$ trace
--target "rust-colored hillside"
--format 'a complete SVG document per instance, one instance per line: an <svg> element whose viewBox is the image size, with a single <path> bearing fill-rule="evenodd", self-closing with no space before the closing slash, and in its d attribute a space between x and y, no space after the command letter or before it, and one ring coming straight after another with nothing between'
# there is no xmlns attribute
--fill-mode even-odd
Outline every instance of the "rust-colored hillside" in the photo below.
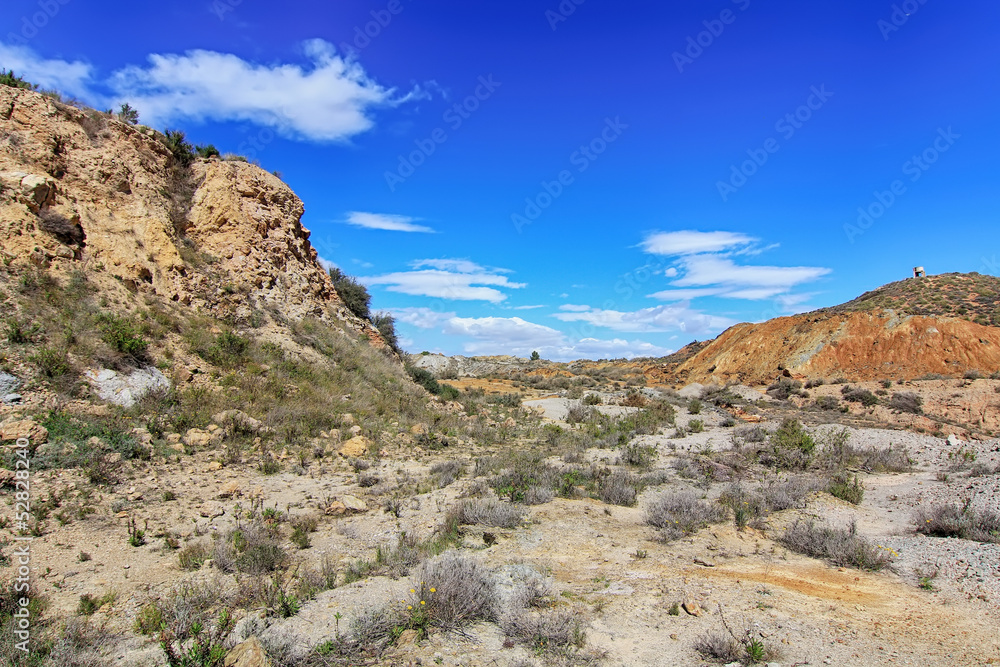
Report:
<svg viewBox="0 0 1000 667"><path fill-rule="evenodd" d="M959 376L973 369L987 375L1000 371L1000 328L985 324L993 321L1000 281L992 276L950 274L889 284L841 306L755 324L740 324L730 328L683 363L664 363L647 369L646 376L661 382L739 382L747 384L766 384L783 374L821 378L844 377L851 380L912 379L934 374Z"/></svg>

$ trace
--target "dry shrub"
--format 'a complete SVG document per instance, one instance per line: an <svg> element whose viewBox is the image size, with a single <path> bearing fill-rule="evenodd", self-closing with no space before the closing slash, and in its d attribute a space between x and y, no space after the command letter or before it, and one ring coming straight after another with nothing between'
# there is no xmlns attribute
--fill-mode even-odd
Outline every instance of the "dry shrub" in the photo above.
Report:
<svg viewBox="0 0 1000 667"><path fill-rule="evenodd" d="M914 414L921 414L923 411L922 407L923 401L921 396L912 392L901 392L894 393L889 403L890 408L904 412Z"/></svg>
<svg viewBox="0 0 1000 667"><path fill-rule="evenodd" d="M698 498L692 491L665 492L651 500L645 511L645 523L660 529L664 540L668 541L692 534L712 523L723 521L726 516L726 509Z"/></svg>
<svg viewBox="0 0 1000 667"><path fill-rule="evenodd" d="M465 464L461 461L453 460L433 464L430 469L430 474L436 478L436 483L438 488L443 488L449 485L462 475L465 469Z"/></svg>
<svg viewBox="0 0 1000 667"><path fill-rule="evenodd" d="M455 628L480 620L495 620L497 613L497 596L495 576L489 569L474 558L452 551L424 562L418 574L419 588L415 605L425 601L426 612L435 626L448 629Z"/></svg>
<svg viewBox="0 0 1000 667"><path fill-rule="evenodd" d="M637 497L640 480L634 475L627 472L617 471L609 475L601 478L598 485L598 494L603 502L610 504L630 507L636 504Z"/></svg>
<svg viewBox="0 0 1000 667"><path fill-rule="evenodd" d="M524 502L528 505L541 505L550 502L555 496L553 489L547 486L530 486L525 493Z"/></svg>
<svg viewBox="0 0 1000 667"><path fill-rule="evenodd" d="M109 644L107 631L91 625L86 619L68 619L59 632L45 663L54 667L101 667L112 664L111 659L102 656L102 648L106 650ZM15 661L8 664L21 664ZM35 664L27 661L23 664Z"/></svg>
<svg viewBox="0 0 1000 667"><path fill-rule="evenodd" d="M710 632L701 636L695 641L694 648L697 652L707 659L726 664L737 662L743 657L740 645L732 638L720 632Z"/></svg>
<svg viewBox="0 0 1000 667"><path fill-rule="evenodd" d="M850 433L844 429L825 436L822 450L817 460L818 467L840 471L849 468L859 468L866 472L905 472L911 470L912 462L908 451L903 445L891 445L887 448L868 447L859 449L849 443Z"/></svg>
<svg viewBox="0 0 1000 667"><path fill-rule="evenodd" d="M580 622L578 613L568 609L546 612L538 612L521 609L505 615L501 622L501 627L507 636L528 645L537 650L573 647L581 648L585 642L585 632Z"/></svg>
<svg viewBox="0 0 1000 667"><path fill-rule="evenodd" d="M249 574L267 574L282 568L288 561L288 554L279 543L276 529L258 520L254 520L242 524L216 539L213 552L214 565L227 574L236 571Z"/></svg>
<svg viewBox="0 0 1000 667"><path fill-rule="evenodd" d="M938 537L953 537L985 543L1000 543L1000 514L988 510L976 511L967 501L964 506L953 505L943 505L919 509L913 517L917 533Z"/></svg>
<svg viewBox="0 0 1000 667"><path fill-rule="evenodd" d="M847 529L819 526L813 521L798 520L793 525L789 526L779 540L786 547L796 552L812 557L826 560L835 565L874 571L882 570L891 563L892 557L889 551L874 545L868 540L856 534L856 526L853 522Z"/></svg>
<svg viewBox="0 0 1000 667"><path fill-rule="evenodd" d="M187 545L178 552L178 563L182 570L195 570L200 569L202 565L212 554L212 548L202 542L195 542Z"/></svg>
<svg viewBox="0 0 1000 667"><path fill-rule="evenodd" d="M455 509L455 514L460 524L469 525L481 525L500 528L515 528L521 524L526 513L523 507L491 498L478 498L462 500Z"/></svg>
<svg viewBox="0 0 1000 667"><path fill-rule="evenodd" d="M758 425L745 425L734 428L730 437L733 445L737 449L750 445L763 443L767 441L769 434L767 430Z"/></svg>

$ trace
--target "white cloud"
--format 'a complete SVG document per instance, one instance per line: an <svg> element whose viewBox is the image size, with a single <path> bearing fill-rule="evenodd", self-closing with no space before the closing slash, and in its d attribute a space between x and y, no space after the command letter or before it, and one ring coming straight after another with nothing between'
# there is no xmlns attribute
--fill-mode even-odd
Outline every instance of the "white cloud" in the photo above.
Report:
<svg viewBox="0 0 1000 667"><path fill-rule="evenodd" d="M563 311L572 312L584 312L590 310L591 308L590 306L584 305L564 304L559 307L559 310Z"/></svg>
<svg viewBox="0 0 1000 667"><path fill-rule="evenodd" d="M679 287L723 286L732 287L735 294L741 289L757 293L763 293L770 290L774 294L781 293L800 283L810 282L830 273L830 269L818 267L741 266L726 258L715 256L693 256L682 259L685 275L672 283ZM755 298L751 296L737 296L734 298Z"/></svg>
<svg viewBox="0 0 1000 667"><path fill-rule="evenodd" d="M675 288L652 293L650 297L666 301L681 301L710 296L749 300L762 300L780 297L791 298L790 290L799 285L816 280L830 273L830 269L819 267L750 266L737 264L731 257L756 255L776 247L772 245L761 248L758 239L745 234L719 231L705 232L687 230L674 232L659 232L648 235L641 244L646 253L674 257L675 266L666 269L663 275L673 279L670 284Z"/></svg>
<svg viewBox="0 0 1000 667"><path fill-rule="evenodd" d="M81 98L98 108L116 107L125 101L140 111L142 123L157 127L181 121L246 121L272 128L284 136L315 141L344 141L373 127L372 110L387 108L430 97L427 89L416 86L405 94L377 83L354 58L338 55L333 45L317 38L302 43L302 52L309 64L270 63L266 64L245 60L236 55L206 50L193 50L181 54L150 54L145 66L129 65L98 81L90 63L43 58L28 47L0 43L0 63L39 85ZM111 89L112 95L101 94L98 89Z"/></svg>
<svg viewBox="0 0 1000 667"><path fill-rule="evenodd" d="M91 65L82 61L68 61L60 59L44 59L27 47L0 43L0 61L5 69L13 70L16 74L33 83L37 84L43 89L54 89L66 94L81 97L94 98L91 88L93 80L93 69Z"/></svg>
<svg viewBox="0 0 1000 667"><path fill-rule="evenodd" d="M554 328L527 321L518 317L506 318L498 317L464 318L450 312L439 312L426 308L405 308L391 311L397 320L424 329L438 329L443 334L465 338L462 349L464 353L472 355L508 354L525 357L537 350L543 358L564 361L586 358L631 358L637 356L664 356L674 350L656 346L645 341L620 339L604 340L589 338L574 340Z"/></svg>
<svg viewBox="0 0 1000 667"><path fill-rule="evenodd" d="M582 310L560 313L553 316L566 322L582 322L620 332L652 332L681 331L693 335L721 331L736 323L728 318L707 314L689 308L688 303L659 306L628 312L612 310L591 309L586 307Z"/></svg>
<svg viewBox="0 0 1000 667"><path fill-rule="evenodd" d="M433 229L425 226L412 224L419 219L400 215L380 214L361 212L348 212L347 223L354 226L370 229L379 230L422 233L434 233Z"/></svg>
<svg viewBox="0 0 1000 667"><path fill-rule="evenodd" d="M559 346L565 342L565 335L556 329L526 321L519 317L507 318L494 317L472 318L462 318L456 317L448 320L444 329L446 334L468 336L479 341L466 346L467 351L484 351L495 350L498 343L513 350L523 350L529 347L537 348Z"/></svg>
<svg viewBox="0 0 1000 667"><path fill-rule="evenodd" d="M318 257L318 262L322 268L328 272L334 268L339 268L335 262L328 260L322 257Z"/></svg>
<svg viewBox="0 0 1000 667"><path fill-rule="evenodd" d="M500 289L521 289L528 285L511 281L502 273L510 273L505 269L487 269L467 260L432 259L415 261L412 266L416 270L359 278L365 285L384 285L390 291L412 295L433 297L456 300L476 300L497 303L504 301L508 296ZM436 268L422 268L428 266Z"/></svg>
<svg viewBox="0 0 1000 667"><path fill-rule="evenodd" d="M391 314L395 317L397 321L407 323L422 329L430 329L441 325L450 319L456 317L455 312L441 312L425 307L413 307L407 308L392 309Z"/></svg>
<svg viewBox="0 0 1000 667"><path fill-rule="evenodd" d="M753 244L758 240L743 234L728 232L703 232L687 230L672 232L659 232L648 235L641 244L645 252L650 254L670 256L680 256L701 253L710 253L726 251Z"/></svg>
<svg viewBox="0 0 1000 667"><path fill-rule="evenodd" d="M685 301L702 297L723 295L726 291L725 289L715 288L707 288L703 289L672 289L658 292L648 296L665 301Z"/></svg>
<svg viewBox="0 0 1000 667"><path fill-rule="evenodd" d="M444 271L453 271L463 273L470 273L485 272L489 270L469 260L459 259L422 259L412 263L413 268L421 268L428 267ZM488 271L495 273L510 273L510 270L493 268Z"/></svg>
<svg viewBox="0 0 1000 667"><path fill-rule="evenodd" d="M400 97L395 89L384 87L373 80L358 62L336 54L334 45L319 39L303 43L303 53L309 61L308 67L279 63L266 65L247 61L235 55L205 50L193 50L183 54L150 54L147 67L129 66L115 73L110 83L122 101L127 101L140 110L144 122L159 125L186 119L223 121L242 120L273 128L283 135L320 141L338 141L366 131L374 125L369 113L373 108L395 106L427 95L418 88Z"/></svg>

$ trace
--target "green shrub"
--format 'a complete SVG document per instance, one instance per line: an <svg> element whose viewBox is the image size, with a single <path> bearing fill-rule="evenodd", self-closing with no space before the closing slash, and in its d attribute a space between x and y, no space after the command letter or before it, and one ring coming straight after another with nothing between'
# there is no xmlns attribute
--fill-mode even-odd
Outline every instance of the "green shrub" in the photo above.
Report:
<svg viewBox="0 0 1000 667"><path fill-rule="evenodd" d="M852 388L846 385L842 391L844 399L850 402L856 402L868 407L879 404L879 400L877 396L868 390L860 388Z"/></svg>
<svg viewBox="0 0 1000 667"><path fill-rule="evenodd" d="M80 597L77 610L78 615L85 616L93 615L97 611L104 605L113 603L117 596L113 592L109 592L100 597L89 594L82 594Z"/></svg>
<svg viewBox="0 0 1000 667"><path fill-rule="evenodd" d="M4 85L15 88L29 90L37 90L37 85L26 81L21 77L14 74L13 70L0 70L0 85Z"/></svg>
<svg viewBox="0 0 1000 667"><path fill-rule="evenodd" d="M688 421L688 428L691 433L700 433L704 431L704 421L697 419Z"/></svg>
<svg viewBox="0 0 1000 667"><path fill-rule="evenodd" d="M816 446L815 442L798 420L791 418L786 418L781 425L770 437L771 450L762 456L762 462L766 464L781 468L804 468L808 466Z"/></svg>
<svg viewBox="0 0 1000 667"><path fill-rule="evenodd" d="M199 157L205 158L220 157L220 151L212 144L204 145L198 144L194 150Z"/></svg>
<svg viewBox="0 0 1000 667"><path fill-rule="evenodd" d="M382 337L390 348L397 353L400 351L397 334L395 328L395 319L389 312L379 312L372 316L371 321Z"/></svg>
<svg viewBox="0 0 1000 667"><path fill-rule="evenodd" d="M250 346L250 340L231 332L224 332L219 334L213 344L200 355L215 365L226 367L234 366L243 360Z"/></svg>
<svg viewBox="0 0 1000 667"><path fill-rule="evenodd" d="M699 399L693 398L689 401L687 408L689 414L695 415L700 414L703 406L702 402Z"/></svg>
<svg viewBox="0 0 1000 667"><path fill-rule="evenodd" d="M9 344L28 344L34 342L36 337L41 333L41 326L29 320L22 320L15 317L9 317L5 323L5 331L7 340Z"/></svg>
<svg viewBox="0 0 1000 667"><path fill-rule="evenodd" d="M837 473L832 478L827 489L831 495L847 502L857 505L862 502L864 494L864 486L856 475L851 479L844 473Z"/></svg>
<svg viewBox="0 0 1000 667"><path fill-rule="evenodd" d="M186 167L191 164L195 155L193 147L186 141L185 132L167 129L164 133L163 143L170 151L177 162Z"/></svg>
<svg viewBox="0 0 1000 667"><path fill-rule="evenodd" d="M370 304L371 298L366 287L358 282L355 278L349 276L336 267L332 267L328 272L338 295L350 311L358 317L366 320L370 319Z"/></svg>
<svg viewBox="0 0 1000 667"><path fill-rule="evenodd" d="M42 374L46 377L52 379L56 379L64 376L70 373L71 367L65 350L58 350L47 347L43 347L35 354L29 356L29 361L37 366Z"/></svg>
<svg viewBox="0 0 1000 667"><path fill-rule="evenodd" d="M117 115L120 120L130 125L137 125L139 121L139 112L128 104L125 103L120 106L120 109Z"/></svg>
<svg viewBox="0 0 1000 667"><path fill-rule="evenodd" d="M103 341L116 351L137 360L145 359L148 343L143 337L138 325L129 318L107 313L98 316L98 326Z"/></svg>

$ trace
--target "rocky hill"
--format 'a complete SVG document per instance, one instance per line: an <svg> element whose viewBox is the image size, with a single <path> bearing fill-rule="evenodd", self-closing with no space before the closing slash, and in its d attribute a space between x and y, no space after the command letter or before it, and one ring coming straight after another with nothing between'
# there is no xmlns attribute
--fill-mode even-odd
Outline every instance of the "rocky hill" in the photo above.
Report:
<svg viewBox="0 0 1000 667"><path fill-rule="evenodd" d="M1000 278L976 273L963 274L949 273L895 282L870 291L851 301L825 310L832 313L844 313L888 309L907 314L940 317L952 317L969 320L979 324L996 326L1000 325Z"/></svg>
<svg viewBox="0 0 1000 667"><path fill-rule="evenodd" d="M843 377L852 380L913 379L931 375L960 376L971 371L987 376L1000 370L1000 329L992 325L997 314L995 300L1000 292L1000 279L976 274L947 274L889 284L840 306L756 324L739 324L726 331L692 357L666 371L657 363L646 369L646 373L677 382L738 382L750 384L768 384L781 374L815 378Z"/></svg>
<svg viewBox="0 0 1000 667"><path fill-rule="evenodd" d="M242 326L260 326L308 317L337 322L381 345L381 337L371 324L352 316L340 301L300 221L304 208L297 196L277 177L244 161L201 159L183 165L154 130L126 123L111 115L71 106L30 90L0 86L0 247L6 267L14 272L34 267L60 274L82 271L102 289L117 285L131 293L137 303L144 296L161 298Z"/></svg>

